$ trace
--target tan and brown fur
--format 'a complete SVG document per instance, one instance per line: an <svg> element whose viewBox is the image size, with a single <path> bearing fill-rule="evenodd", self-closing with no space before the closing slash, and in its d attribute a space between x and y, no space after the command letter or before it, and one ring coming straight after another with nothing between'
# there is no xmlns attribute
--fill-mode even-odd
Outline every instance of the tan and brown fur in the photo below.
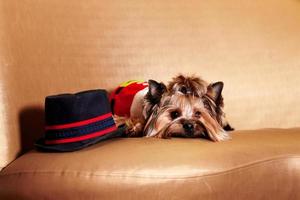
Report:
<svg viewBox="0 0 300 200"><path fill-rule="evenodd" d="M210 114L206 109L204 104L195 96L190 97L183 95L173 95L169 96L164 96L162 99L161 105L156 107L153 116L148 120L144 130L146 136L150 137L167 138L176 136L177 137L198 137L205 136L206 133L210 139L214 141L219 141L223 140L228 139L228 135L223 129L220 125Z"/></svg>
<svg viewBox="0 0 300 200"><path fill-rule="evenodd" d="M158 83L152 80L149 81L149 92L145 96L143 106L143 118L127 118L117 117L117 124L125 123L127 127L127 132L128 136L142 136L163 138L167 138L176 136L185 137L200 137L205 136L214 141L220 141L228 139L229 135L223 128L226 123L225 116L222 110L223 106L223 99L221 95L223 84L221 81L210 85L200 78L193 76L186 77L182 75L176 77L166 86L162 83Z"/></svg>
<svg viewBox="0 0 300 200"><path fill-rule="evenodd" d="M193 76L189 76L179 75L175 77L169 83L167 87L168 91L172 94L179 93L186 95L192 95L198 97L200 97L204 95L207 91L207 86L208 86L207 82L206 82L199 77Z"/></svg>
<svg viewBox="0 0 300 200"><path fill-rule="evenodd" d="M222 94L223 86L224 86L223 82L218 82L209 84L205 81L198 77L194 76L190 76L178 75L168 84L168 91L173 94L177 93L179 94L183 94L187 96L192 96L199 97L199 100L203 102L211 114L225 130L230 131L234 129L228 124L225 115L223 111L224 105L224 100Z"/></svg>

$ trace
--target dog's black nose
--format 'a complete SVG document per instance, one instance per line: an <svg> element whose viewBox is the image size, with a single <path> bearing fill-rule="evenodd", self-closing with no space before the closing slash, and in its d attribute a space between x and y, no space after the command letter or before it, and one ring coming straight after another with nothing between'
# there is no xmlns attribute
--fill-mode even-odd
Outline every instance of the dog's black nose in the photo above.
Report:
<svg viewBox="0 0 300 200"><path fill-rule="evenodd" d="M187 122L183 124L183 128L184 128L186 132L190 133L194 131L194 127L192 123Z"/></svg>

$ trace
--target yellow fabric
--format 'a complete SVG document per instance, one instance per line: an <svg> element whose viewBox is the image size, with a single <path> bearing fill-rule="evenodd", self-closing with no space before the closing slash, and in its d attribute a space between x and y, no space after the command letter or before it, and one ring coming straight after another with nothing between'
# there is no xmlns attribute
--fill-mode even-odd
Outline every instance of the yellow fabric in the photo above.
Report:
<svg viewBox="0 0 300 200"><path fill-rule="evenodd" d="M125 87L133 83L142 83L145 81L139 80L129 80L131 81L122 82L124 83L120 84L121 87Z"/></svg>

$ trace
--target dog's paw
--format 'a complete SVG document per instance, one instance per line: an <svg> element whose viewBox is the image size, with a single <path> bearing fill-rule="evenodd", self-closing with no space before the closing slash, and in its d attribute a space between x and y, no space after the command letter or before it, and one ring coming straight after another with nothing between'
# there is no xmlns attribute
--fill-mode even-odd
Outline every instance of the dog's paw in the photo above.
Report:
<svg viewBox="0 0 300 200"><path fill-rule="evenodd" d="M143 132L143 127L144 127L142 123L137 123L133 125L132 123L131 125L127 127L127 131L126 131L128 136L133 137L135 137L142 136Z"/></svg>

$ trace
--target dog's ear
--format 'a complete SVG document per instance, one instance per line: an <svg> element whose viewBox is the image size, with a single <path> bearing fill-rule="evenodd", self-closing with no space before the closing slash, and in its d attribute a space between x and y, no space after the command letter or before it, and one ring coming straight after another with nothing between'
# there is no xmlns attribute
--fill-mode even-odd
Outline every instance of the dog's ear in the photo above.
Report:
<svg viewBox="0 0 300 200"><path fill-rule="evenodd" d="M149 90L147 96L148 100L152 103L155 104L159 103L163 93L166 92L167 88L166 88L165 84L156 82L155 80L149 80L148 82L149 86Z"/></svg>
<svg viewBox="0 0 300 200"><path fill-rule="evenodd" d="M215 110L217 115L218 122L222 125L222 128L226 131L233 131L234 129L227 121L223 112L222 109L224 106L224 104L222 94L222 89L223 91L224 83L222 82L217 82L209 85L207 89L207 96L208 96L215 102L216 106Z"/></svg>
<svg viewBox="0 0 300 200"><path fill-rule="evenodd" d="M220 100L224 84L223 82L215 82L217 83L213 83L208 86L207 91L207 95L216 102Z"/></svg>

